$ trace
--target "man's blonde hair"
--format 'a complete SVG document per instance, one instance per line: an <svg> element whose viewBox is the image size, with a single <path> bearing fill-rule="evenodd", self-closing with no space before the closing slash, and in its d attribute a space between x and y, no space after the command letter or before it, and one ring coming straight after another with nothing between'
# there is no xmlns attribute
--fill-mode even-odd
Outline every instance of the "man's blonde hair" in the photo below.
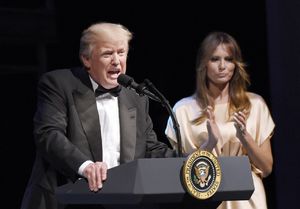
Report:
<svg viewBox="0 0 300 209"><path fill-rule="evenodd" d="M124 26L120 24L111 23L105 22L101 22L93 24L82 32L82 35L80 41L79 56L81 61L82 57L88 58L90 57L96 42L103 36L111 33L113 34L117 34L124 38L127 42L129 49L129 43L133 36L132 32L131 32Z"/></svg>

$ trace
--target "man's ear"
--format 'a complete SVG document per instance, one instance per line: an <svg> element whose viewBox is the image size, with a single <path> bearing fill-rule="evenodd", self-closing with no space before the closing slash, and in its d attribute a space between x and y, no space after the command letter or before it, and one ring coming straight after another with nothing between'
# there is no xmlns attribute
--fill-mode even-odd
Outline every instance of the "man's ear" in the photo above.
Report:
<svg viewBox="0 0 300 209"><path fill-rule="evenodd" d="M82 63L83 63L85 67L89 69L91 65L90 64L90 59L88 57L81 55L80 57L82 61Z"/></svg>

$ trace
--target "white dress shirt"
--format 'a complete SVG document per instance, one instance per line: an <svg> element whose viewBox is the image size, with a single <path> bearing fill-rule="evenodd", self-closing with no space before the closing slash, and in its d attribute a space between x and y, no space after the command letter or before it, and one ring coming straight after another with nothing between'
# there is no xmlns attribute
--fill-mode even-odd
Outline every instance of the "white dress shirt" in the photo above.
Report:
<svg viewBox="0 0 300 209"><path fill-rule="evenodd" d="M118 101L118 97L115 97L108 93L106 93L97 97L96 98L96 103L99 117L101 133L102 144L103 162L107 163L108 169L120 165L120 133L119 114ZM80 167L78 171L79 174L82 175L85 168L89 163L92 163L92 161L85 161ZM90 77L94 91L97 89L98 85L94 80Z"/></svg>

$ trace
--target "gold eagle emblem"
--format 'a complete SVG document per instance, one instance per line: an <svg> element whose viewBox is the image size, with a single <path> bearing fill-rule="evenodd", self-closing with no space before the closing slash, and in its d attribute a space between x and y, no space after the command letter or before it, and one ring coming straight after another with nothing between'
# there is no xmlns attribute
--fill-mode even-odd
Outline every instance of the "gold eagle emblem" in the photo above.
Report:
<svg viewBox="0 0 300 209"><path fill-rule="evenodd" d="M208 185L210 178L211 180L211 175L209 175L209 170L210 166L205 162L204 161L200 161L194 168L197 179L198 179L197 182L200 186L202 188Z"/></svg>

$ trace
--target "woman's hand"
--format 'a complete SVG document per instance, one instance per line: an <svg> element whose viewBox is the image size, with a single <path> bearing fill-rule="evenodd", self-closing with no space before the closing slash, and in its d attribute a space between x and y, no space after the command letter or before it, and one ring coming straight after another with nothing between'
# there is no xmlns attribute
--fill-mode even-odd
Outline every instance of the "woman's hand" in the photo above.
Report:
<svg viewBox="0 0 300 209"><path fill-rule="evenodd" d="M245 112L240 111L234 114L234 116L235 126L237 130L237 137L240 141L242 144L252 164L253 163L262 173L262 177L266 177L267 176L272 172L273 160L271 146L270 141L270 137L264 141L264 143L259 146L252 137L247 130L246 123L246 116Z"/></svg>
<svg viewBox="0 0 300 209"><path fill-rule="evenodd" d="M237 130L237 136L240 140L243 143L245 139L251 137L247 131L246 122L246 114L244 112L240 111L235 113L234 112L234 116L235 126Z"/></svg>
<svg viewBox="0 0 300 209"><path fill-rule="evenodd" d="M207 143L204 144L200 147L203 149L208 151L212 151L213 149L216 145L219 139L222 138L219 128L215 120L215 116L213 110L214 109L210 106L208 106L206 112L208 120L207 121L208 139Z"/></svg>

